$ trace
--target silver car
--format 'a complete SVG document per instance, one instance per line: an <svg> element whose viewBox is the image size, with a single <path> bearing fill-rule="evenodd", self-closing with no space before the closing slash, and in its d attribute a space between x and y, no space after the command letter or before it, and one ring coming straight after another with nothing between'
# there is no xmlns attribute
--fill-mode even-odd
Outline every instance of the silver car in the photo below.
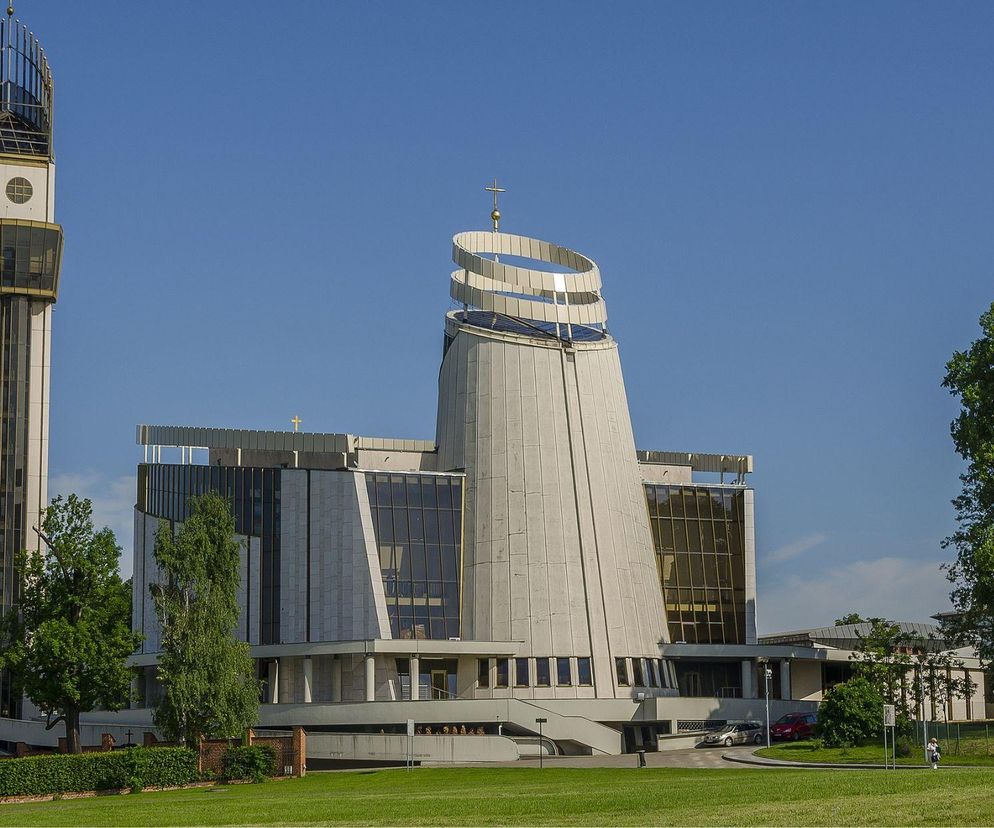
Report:
<svg viewBox="0 0 994 828"><path fill-rule="evenodd" d="M707 735L703 740L703 744L722 744L727 747L739 744L760 744L764 743L763 725L759 722L743 722L745 723L728 724L721 730Z"/></svg>

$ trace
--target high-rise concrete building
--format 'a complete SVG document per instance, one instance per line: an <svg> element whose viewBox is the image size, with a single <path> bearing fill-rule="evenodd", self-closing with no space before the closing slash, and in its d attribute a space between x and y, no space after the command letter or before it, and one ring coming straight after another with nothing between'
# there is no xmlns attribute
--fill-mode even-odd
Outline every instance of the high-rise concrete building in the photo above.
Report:
<svg viewBox="0 0 994 828"><path fill-rule="evenodd" d="M52 305L57 300L63 238L61 227L54 222L55 194L55 162L53 142L53 81L47 60L36 37L14 17L12 6L0 24L0 224L0 373L3 400L0 404L0 563L3 577L0 586L0 611L8 611L18 602L18 582L14 558L21 549L38 550L40 542L34 530L47 503L49 395ZM16 711L17 703L5 679L0 687L0 711Z"/></svg>

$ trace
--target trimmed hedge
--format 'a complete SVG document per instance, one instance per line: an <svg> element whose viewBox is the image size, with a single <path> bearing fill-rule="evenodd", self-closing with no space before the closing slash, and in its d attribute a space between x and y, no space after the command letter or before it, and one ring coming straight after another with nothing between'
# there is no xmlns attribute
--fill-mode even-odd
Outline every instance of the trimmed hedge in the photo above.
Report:
<svg viewBox="0 0 994 828"><path fill-rule="evenodd" d="M124 788L183 785L198 779L196 754L187 748L151 748L133 747L119 751L78 754L58 754L4 760L0 761L0 796L40 795L57 793Z"/></svg>
<svg viewBox="0 0 994 828"><path fill-rule="evenodd" d="M276 752L271 746L265 745L230 747L222 756L222 778L229 780L250 779L254 781L262 781L265 777L275 775Z"/></svg>

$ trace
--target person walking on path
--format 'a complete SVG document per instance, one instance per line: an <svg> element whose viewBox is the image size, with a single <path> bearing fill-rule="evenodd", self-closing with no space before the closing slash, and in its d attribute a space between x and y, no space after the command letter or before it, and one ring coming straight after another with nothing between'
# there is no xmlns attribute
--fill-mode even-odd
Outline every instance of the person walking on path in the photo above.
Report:
<svg viewBox="0 0 994 828"><path fill-rule="evenodd" d="M929 742L926 750L928 760L931 764L932 769L937 769L941 756L939 746L936 738L934 736Z"/></svg>

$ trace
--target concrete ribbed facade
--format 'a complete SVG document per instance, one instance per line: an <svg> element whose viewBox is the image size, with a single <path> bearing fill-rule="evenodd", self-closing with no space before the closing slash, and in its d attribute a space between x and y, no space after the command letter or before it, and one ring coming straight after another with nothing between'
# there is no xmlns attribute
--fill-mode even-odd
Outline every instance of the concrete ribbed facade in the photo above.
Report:
<svg viewBox="0 0 994 828"><path fill-rule="evenodd" d="M592 657L597 697L631 696L631 688L618 688L614 658L658 657L660 643L669 641L617 343L605 333L592 343L492 330L464 323L458 310L447 317L447 347L440 370L437 426L438 466L440 470L466 470L463 591L463 637L475 640L522 640L522 655L544 656L556 654Z"/></svg>

